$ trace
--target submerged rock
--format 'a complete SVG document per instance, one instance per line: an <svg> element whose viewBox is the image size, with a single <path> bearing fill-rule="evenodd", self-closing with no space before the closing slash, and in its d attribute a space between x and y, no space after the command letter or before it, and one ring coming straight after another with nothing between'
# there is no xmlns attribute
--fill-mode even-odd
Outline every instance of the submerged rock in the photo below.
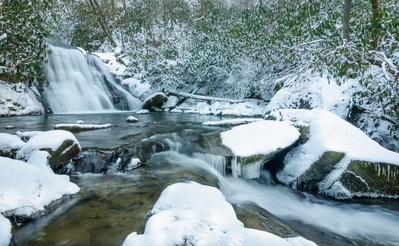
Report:
<svg viewBox="0 0 399 246"><path fill-rule="evenodd" d="M161 108L164 103L168 100L168 97L163 93L157 93L153 95L148 99L143 102L140 108L141 109L145 109L150 111L151 112L162 111Z"/></svg>

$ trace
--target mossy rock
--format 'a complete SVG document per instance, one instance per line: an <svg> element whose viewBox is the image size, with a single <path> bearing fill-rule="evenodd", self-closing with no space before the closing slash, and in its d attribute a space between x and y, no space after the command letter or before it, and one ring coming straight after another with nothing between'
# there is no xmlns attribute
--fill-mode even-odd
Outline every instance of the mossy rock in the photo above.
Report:
<svg viewBox="0 0 399 246"><path fill-rule="evenodd" d="M304 144L305 143L309 140L310 134L310 126L297 126L298 130L299 128L300 136L300 144Z"/></svg>
<svg viewBox="0 0 399 246"><path fill-rule="evenodd" d="M60 165L65 163L69 161L80 153L80 149L79 145L72 140L65 140L59 147L57 150L53 151L49 148L43 148L39 150L46 151L51 155L51 156L49 160L50 167L53 169L57 168Z"/></svg>
<svg viewBox="0 0 399 246"><path fill-rule="evenodd" d="M317 161L304 173L297 179L298 189L305 190L310 190L318 193L318 184L330 173L334 170L336 164L340 162L346 154L340 152L328 151L323 154L318 161Z"/></svg>
<svg viewBox="0 0 399 246"><path fill-rule="evenodd" d="M362 196L362 193L373 193L373 195L390 196L399 196L399 167L395 165L384 163L372 163L363 161L359 161L355 160L350 163L345 172L340 178L339 181L351 192L358 196Z"/></svg>
<svg viewBox="0 0 399 246"><path fill-rule="evenodd" d="M9 151L4 151L0 150L0 156L5 157L11 158L15 159L15 157L18 151L18 149L12 149Z"/></svg>

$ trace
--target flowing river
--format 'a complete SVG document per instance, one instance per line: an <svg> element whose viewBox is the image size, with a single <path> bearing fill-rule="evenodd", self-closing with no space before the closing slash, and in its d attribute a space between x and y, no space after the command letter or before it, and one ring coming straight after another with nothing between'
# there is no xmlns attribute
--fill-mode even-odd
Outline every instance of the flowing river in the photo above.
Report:
<svg viewBox="0 0 399 246"><path fill-rule="evenodd" d="M71 176L71 180L81 188L80 194L66 202L44 217L18 225L14 225L13 231L17 245L120 245L131 232L143 233L149 212L163 190L172 183L194 181L202 184L218 187L235 209L238 218L248 227L268 231L283 237L302 236L321 245L399 245L399 201L394 199L353 199L349 201L336 201L308 192L298 192L276 182L269 172L263 171L261 177L255 180L246 180L232 177L222 157L209 154L197 153L197 148L208 149L218 148L203 142L202 136L208 134L216 134L229 128L202 126L203 121L218 121L232 117L206 115L161 113L134 115L140 122L133 124L125 123L126 119L132 112L111 113L76 115L61 114L57 115L0 118L0 130L9 124L15 127L11 130L2 130L8 133L52 130L55 124L64 123L74 123L78 120L95 124L111 123L113 127L108 129L78 132L74 133L84 150L95 149L114 151L126 145L150 138L168 143L169 150L157 153L154 152L146 164L125 173L103 174L87 174Z"/></svg>

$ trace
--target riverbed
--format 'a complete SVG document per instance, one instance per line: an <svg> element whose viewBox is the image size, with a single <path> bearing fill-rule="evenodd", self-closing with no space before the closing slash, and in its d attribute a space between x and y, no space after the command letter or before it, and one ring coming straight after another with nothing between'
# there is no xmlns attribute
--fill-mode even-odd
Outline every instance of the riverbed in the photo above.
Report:
<svg viewBox="0 0 399 246"><path fill-rule="evenodd" d="M399 201L394 199L353 199L349 201L334 201L325 197L307 192L298 192L276 182L268 171L264 171L258 180L246 180L234 178L225 170L221 170L212 160L212 155L205 157L193 153L193 148L188 151L183 147L195 140L197 145L208 148L212 146L202 144L199 135L227 130L229 128L203 126L202 122L228 119L232 116L225 116L167 113L135 114L130 112L92 114L66 114L4 118L0 118L0 131L13 134L17 131L43 131L52 130L55 124L75 123L78 119L90 124L99 124L112 123L112 128L91 131L73 132L84 150L94 149L114 151L133 142L150 138L168 141L171 148L167 151L153 154L147 163L138 168L125 173L105 174L87 174L71 176L71 180L81 188L80 194L60 206L49 214L39 219L18 225L14 225L13 231L17 245L120 245L131 232L143 233L149 212L163 190L172 183L192 181L220 188L226 198L235 208L238 218L248 227L269 231L281 237L291 237L299 235L322 245L396 245L399 240ZM132 124L125 121L129 115L134 115L140 122ZM12 125L15 129L5 130L7 125Z"/></svg>

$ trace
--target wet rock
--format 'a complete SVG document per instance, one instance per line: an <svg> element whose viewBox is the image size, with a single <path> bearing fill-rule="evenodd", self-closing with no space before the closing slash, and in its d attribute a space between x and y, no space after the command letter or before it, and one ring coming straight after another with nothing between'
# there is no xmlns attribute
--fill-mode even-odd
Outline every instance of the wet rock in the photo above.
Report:
<svg viewBox="0 0 399 246"><path fill-rule="evenodd" d="M335 165L341 161L346 154L332 151L328 151L323 154L320 159L313 164L307 171L298 178L297 183L297 188L301 190L308 190L318 192L318 184L330 173L334 170Z"/></svg>
<svg viewBox="0 0 399 246"><path fill-rule="evenodd" d="M84 174L85 173L105 173L107 170L107 166L113 161L115 161L115 153L113 152L106 151L90 150L86 150L88 151L83 151L80 158L75 160L75 167L74 171L77 172Z"/></svg>
<svg viewBox="0 0 399 246"><path fill-rule="evenodd" d="M14 126L6 126L5 129L14 129Z"/></svg>
<svg viewBox="0 0 399 246"><path fill-rule="evenodd" d="M141 109L145 109L150 111L151 112L155 112L159 110L162 111L161 108L164 103L168 100L168 97L163 93L159 93L152 95L150 98L143 102L140 108Z"/></svg>
<svg viewBox="0 0 399 246"><path fill-rule="evenodd" d="M375 163L360 161L351 161L345 172L342 174L339 180L345 188L349 190L353 194L359 196L366 194L376 197L382 196L393 197L399 197L399 168L398 166L385 163Z"/></svg>

